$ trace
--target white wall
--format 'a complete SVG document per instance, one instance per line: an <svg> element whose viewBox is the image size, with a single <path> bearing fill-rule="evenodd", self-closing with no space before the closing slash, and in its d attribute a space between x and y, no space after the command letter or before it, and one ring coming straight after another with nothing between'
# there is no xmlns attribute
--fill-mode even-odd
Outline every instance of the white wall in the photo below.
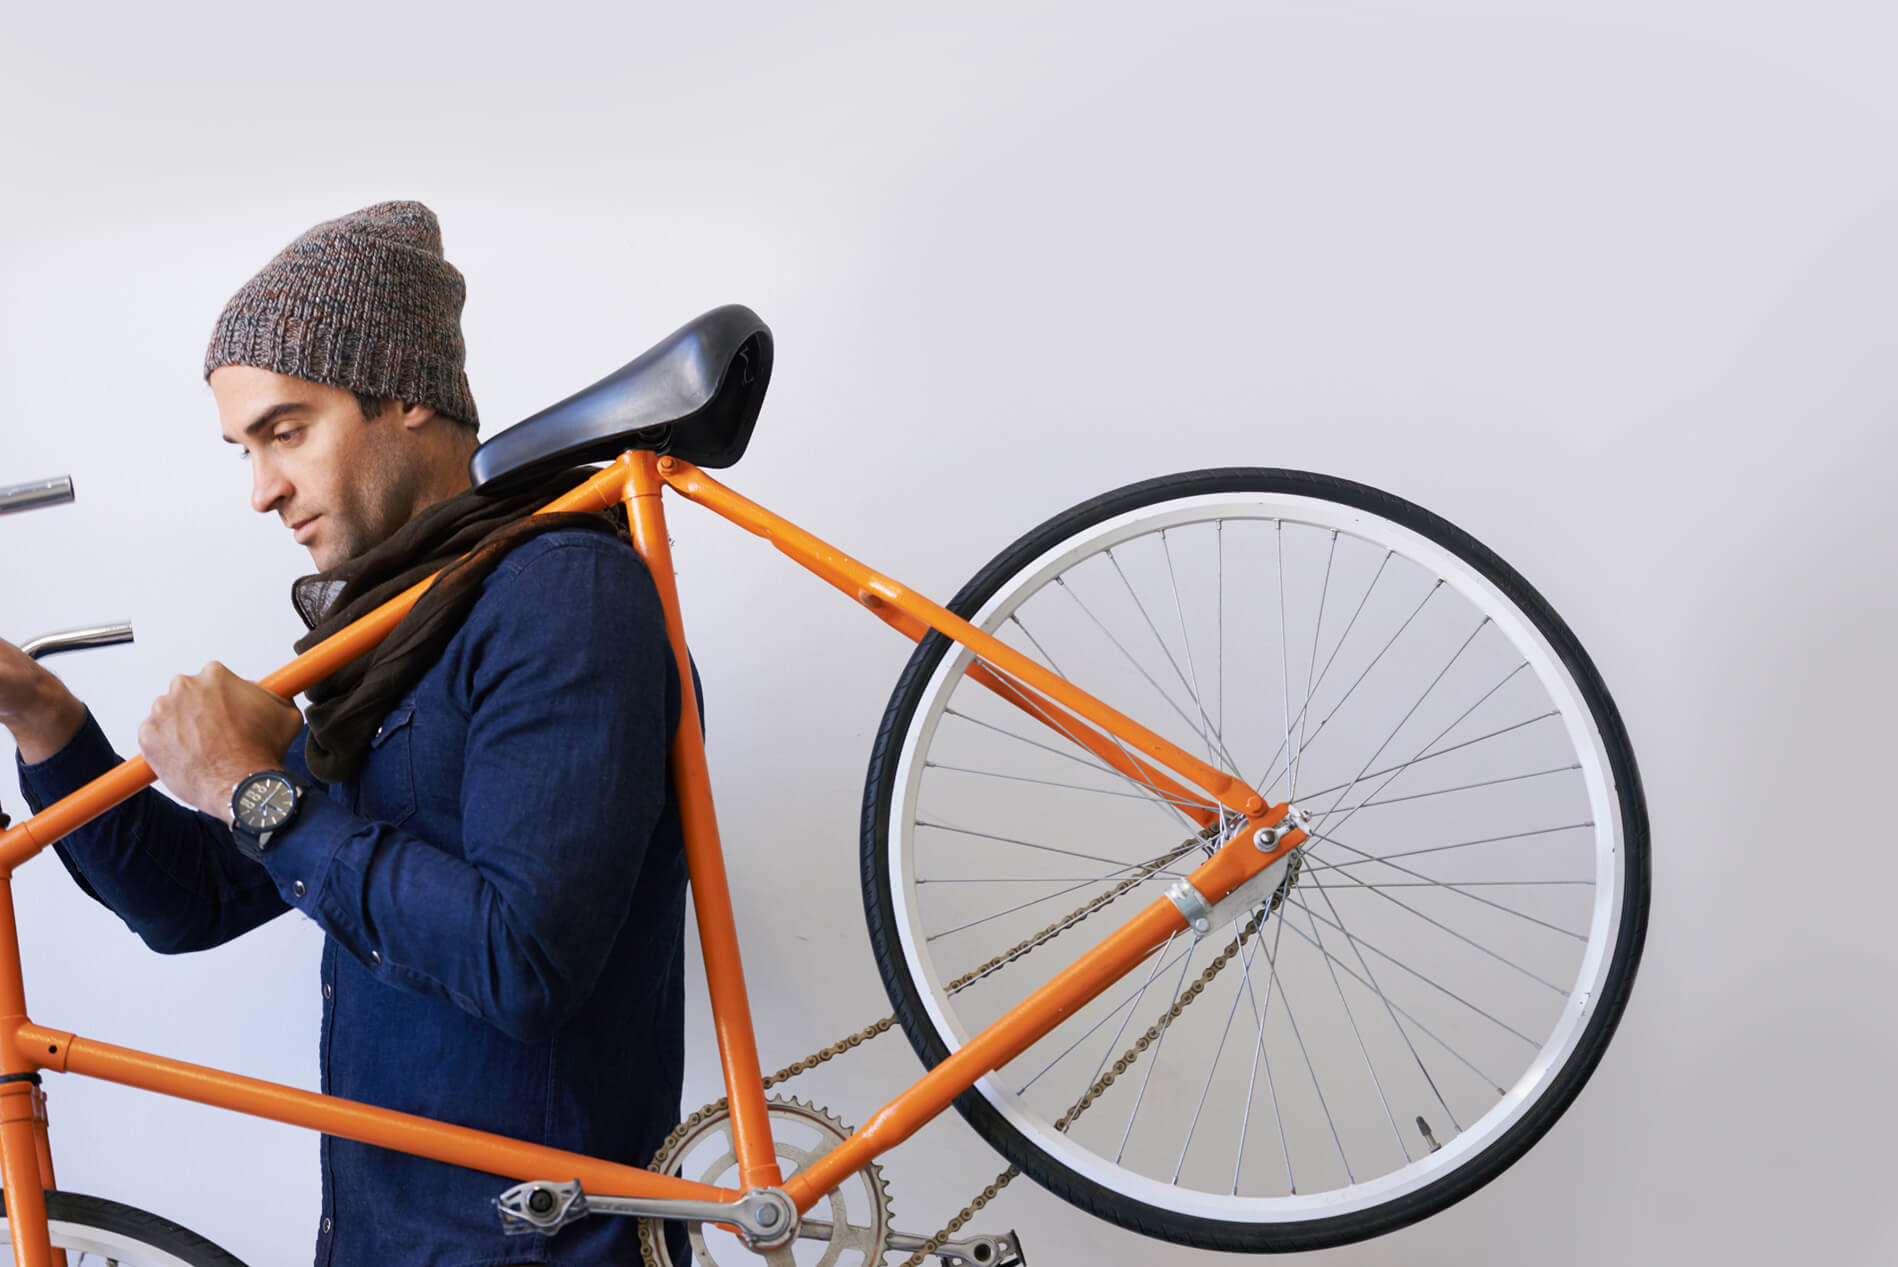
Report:
<svg viewBox="0 0 1898 1267"><path fill-rule="evenodd" d="M1624 1026L1578 1106L1523 1163L1455 1210L1379 1241L1308 1257L1330 1264L1889 1261L1893 1047L1891 634L1898 611L1889 510L1898 337L1898 46L1884 5L1441 3L964 6L923 18L883 5L561 6L392 14L381 5L25 8L0 40L0 484L70 471L80 504L0 523L0 636L129 615L138 645L54 662L123 746L170 675L217 657L254 676L281 663L298 628L285 596L305 560L278 525L254 516L196 367L222 300L309 223L388 197L429 201L469 285L470 374L490 432L568 393L715 303L748 302L775 327L779 368L756 440L732 484L939 597L1013 537L1067 503L1166 468L1265 463L1341 473L1425 503L1494 546L1550 597L1589 646L1625 713L1652 799L1656 893L1647 959ZM884 1013L855 890L860 767L907 645L751 540L686 508L675 521L689 621L709 690L713 756L768 1068ZM17 877L33 1009L46 1024L307 1086L316 1079L317 929L293 918L199 957L154 957L42 857ZM318 1191L313 1137L70 1078L49 1078L62 1183L164 1211L261 1265L305 1261ZM1036 1264L1215 1262L1072 1214L1024 1181L991 1206L994 1227L1020 1227ZM1000 1167L953 1118L888 1159L900 1224L926 1232ZM915 1073L894 1036L810 1077L801 1093L858 1122ZM717 1094L703 1007L696 1008L689 1104Z"/></svg>

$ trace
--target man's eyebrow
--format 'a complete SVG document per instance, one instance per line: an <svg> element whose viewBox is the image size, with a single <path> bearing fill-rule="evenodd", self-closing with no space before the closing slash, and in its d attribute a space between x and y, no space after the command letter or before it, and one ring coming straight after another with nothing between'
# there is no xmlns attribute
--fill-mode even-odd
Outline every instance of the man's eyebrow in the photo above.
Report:
<svg viewBox="0 0 1898 1267"><path fill-rule="evenodd" d="M303 402L285 402L271 407L246 426L243 433L247 436L254 437L284 416L308 408ZM228 443L235 444L241 443L227 435L222 438Z"/></svg>

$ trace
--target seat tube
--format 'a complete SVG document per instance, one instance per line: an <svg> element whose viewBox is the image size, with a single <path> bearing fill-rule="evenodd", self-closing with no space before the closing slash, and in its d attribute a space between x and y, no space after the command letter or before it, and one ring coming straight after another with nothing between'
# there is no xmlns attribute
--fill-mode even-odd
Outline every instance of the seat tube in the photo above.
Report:
<svg viewBox="0 0 1898 1267"><path fill-rule="evenodd" d="M27 1021L10 873L0 871L0 1071L6 1075L0 1082L0 1180L3 1184L15 1267L51 1267L52 1260L43 1193L50 1170L50 1150L46 1142L44 1100L38 1085L37 1064L18 1044L16 1029Z"/></svg>
<svg viewBox="0 0 1898 1267"><path fill-rule="evenodd" d="M695 909L742 1187L780 1187L783 1181L771 1135L752 1018L745 986L729 884L719 839L696 697L662 505L661 457L641 450L619 459L633 465L624 499L636 546L658 590L681 686L681 714L671 751L675 792L678 797Z"/></svg>

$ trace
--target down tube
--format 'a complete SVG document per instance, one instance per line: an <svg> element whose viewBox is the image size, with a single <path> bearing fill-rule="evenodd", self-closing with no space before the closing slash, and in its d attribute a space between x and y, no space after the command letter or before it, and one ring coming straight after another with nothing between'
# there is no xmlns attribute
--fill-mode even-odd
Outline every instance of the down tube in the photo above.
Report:
<svg viewBox="0 0 1898 1267"><path fill-rule="evenodd" d="M684 632L662 502L664 484L657 474L655 454L638 451L621 460L633 463L625 501L636 546L658 587L681 686L681 716L672 749L672 767L680 808L693 899L742 1186L748 1189L780 1186L783 1180L770 1130L752 1018L745 986L730 891L719 838L689 655Z"/></svg>

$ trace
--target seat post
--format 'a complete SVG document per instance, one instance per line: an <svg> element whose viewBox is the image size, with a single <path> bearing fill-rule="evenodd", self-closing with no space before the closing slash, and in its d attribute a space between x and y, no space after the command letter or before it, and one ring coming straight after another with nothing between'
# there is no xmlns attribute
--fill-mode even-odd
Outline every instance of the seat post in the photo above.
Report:
<svg viewBox="0 0 1898 1267"><path fill-rule="evenodd" d="M697 703L662 504L664 483L659 470L673 461L646 451L633 451L618 460L633 467L624 499L635 545L649 569L660 596L681 687L681 713L671 750L673 776L680 810L691 885L741 1181L746 1189L781 1186L783 1180L771 1134L753 1023L746 991L728 878L720 844Z"/></svg>

